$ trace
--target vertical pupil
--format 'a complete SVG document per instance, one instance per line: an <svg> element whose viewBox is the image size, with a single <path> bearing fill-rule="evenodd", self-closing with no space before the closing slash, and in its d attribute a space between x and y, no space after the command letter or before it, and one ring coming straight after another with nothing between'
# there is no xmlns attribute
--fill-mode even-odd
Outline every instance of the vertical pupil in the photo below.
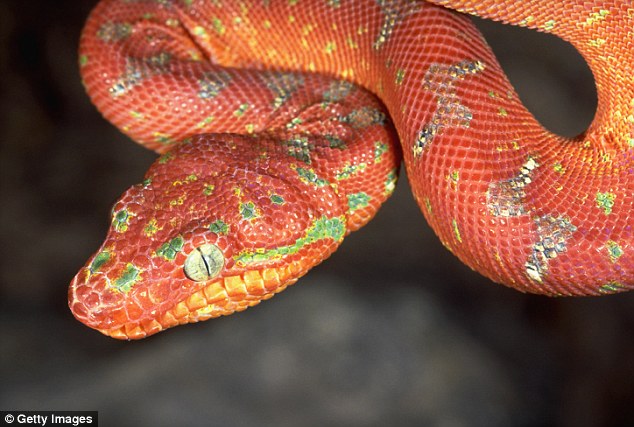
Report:
<svg viewBox="0 0 634 427"><path fill-rule="evenodd" d="M202 262L204 265L207 277L211 276L211 270L207 259L208 255L205 254L201 249L201 247L197 247L196 249L200 254L200 255Z"/></svg>
<svg viewBox="0 0 634 427"><path fill-rule="evenodd" d="M224 254L218 247L212 244L203 244L190 253L185 261L183 268L186 276L191 280L199 282L208 280L217 276L220 272L224 265Z"/></svg>

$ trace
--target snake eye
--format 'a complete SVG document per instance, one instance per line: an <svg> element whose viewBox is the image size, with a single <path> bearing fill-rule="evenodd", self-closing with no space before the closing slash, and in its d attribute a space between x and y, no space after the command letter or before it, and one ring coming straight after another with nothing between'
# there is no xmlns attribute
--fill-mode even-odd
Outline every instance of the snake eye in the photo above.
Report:
<svg viewBox="0 0 634 427"><path fill-rule="evenodd" d="M187 277L192 280L198 282L212 279L217 276L224 265L224 256L221 250L216 246L212 244L203 244L190 253L184 263L184 272Z"/></svg>

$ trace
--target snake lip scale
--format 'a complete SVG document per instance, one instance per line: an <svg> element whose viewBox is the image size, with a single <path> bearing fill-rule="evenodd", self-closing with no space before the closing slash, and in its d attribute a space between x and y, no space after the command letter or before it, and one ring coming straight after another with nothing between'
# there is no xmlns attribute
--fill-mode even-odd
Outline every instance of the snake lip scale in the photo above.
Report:
<svg viewBox="0 0 634 427"><path fill-rule="evenodd" d="M103 244L71 280L68 305L78 321L117 339L140 339L171 327L241 311L285 289L334 252L348 234L366 224L394 191L402 161L420 210L445 247L473 269L494 281L521 291L553 296L613 294L634 288L634 8L629 1L560 2L556 6L545 0L505 3L495 0L361 0L273 0L269 1L189 0L101 0L90 14L80 39L79 66L86 91L102 115L135 141L160 154L142 182L129 188L113 206L111 225ZM573 44L588 62L595 78L598 96L597 114L585 133L570 140L545 131L521 103L486 43L465 13L555 34Z"/></svg>

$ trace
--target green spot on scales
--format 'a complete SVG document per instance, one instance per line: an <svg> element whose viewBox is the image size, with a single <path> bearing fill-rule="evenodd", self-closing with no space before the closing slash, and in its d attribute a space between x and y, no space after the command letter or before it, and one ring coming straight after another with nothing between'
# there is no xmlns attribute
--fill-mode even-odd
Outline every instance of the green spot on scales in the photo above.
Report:
<svg viewBox="0 0 634 427"><path fill-rule="evenodd" d="M239 204L239 211L241 216L246 220L252 220L257 218L261 216L261 214L255 204L251 201Z"/></svg>
<svg viewBox="0 0 634 427"><path fill-rule="evenodd" d="M140 280L140 276L141 270L132 263L128 263L125 269L117 279L113 282L113 286L118 290L124 293L129 292L136 282Z"/></svg>
<svg viewBox="0 0 634 427"><path fill-rule="evenodd" d="M611 240L606 243L606 246L610 260L614 263L624 254L623 250L617 242Z"/></svg>
<svg viewBox="0 0 634 427"><path fill-rule="evenodd" d="M271 202L276 205L284 205L285 203L285 201L283 197L279 195L275 194L272 194L270 197Z"/></svg>
<svg viewBox="0 0 634 427"><path fill-rule="evenodd" d="M123 232L127 231L130 219L133 215L129 211L125 209L121 209L113 214L112 221L112 225L117 232Z"/></svg>
<svg viewBox="0 0 634 427"><path fill-rule="evenodd" d="M182 236L178 236L173 239L165 243L158 248L155 255L162 257L167 260L170 261L174 260L176 256L182 249L184 244L184 240Z"/></svg>
<svg viewBox="0 0 634 427"><path fill-rule="evenodd" d="M356 193L350 194L347 196L348 200L348 207L351 212L357 210L361 208L367 207L371 198L367 193L363 192Z"/></svg>
<svg viewBox="0 0 634 427"><path fill-rule="evenodd" d="M95 255L91 263L89 268L91 274L99 271L101 267L109 261L111 257L111 252L104 250Z"/></svg>
<svg viewBox="0 0 634 427"><path fill-rule="evenodd" d="M298 252L307 245L326 239L331 239L338 242L342 239L346 231L344 218L340 217L329 218L325 217L321 217L313 222L310 228L306 231L305 235L299 238L293 244L270 249L259 248L246 250L235 256L234 258L237 264L244 266L248 264L263 262L273 259L278 259L284 256L294 254Z"/></svg>
<svg viewBox="0 0 634 427"><path fill-rule="evenodd" d="M597 207L602 208L605 214L609 215L612 211L616 197L616 194L608 192L604 193L598 192L596 195L596 201Z"/></svg>
<svg viewBox="0 0 634 427"><path fill-rule="evenodd" d="M221 234L223 235L228 233L229 227L225 222L219 219L214 221L209 225L209 231L210 231L217 234Z"/></svg>

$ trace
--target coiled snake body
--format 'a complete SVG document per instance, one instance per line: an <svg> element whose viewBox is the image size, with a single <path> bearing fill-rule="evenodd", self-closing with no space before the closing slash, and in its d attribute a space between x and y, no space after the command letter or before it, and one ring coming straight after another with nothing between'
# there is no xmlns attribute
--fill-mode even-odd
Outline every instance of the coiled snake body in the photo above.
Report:
<svg viewBox="0 0 634 427"><path fill-rule="evenodd" d="M190 0L103 0L94 9L81 36L80 71L91 99L106 118L139 143L162 154L141 183L130 188L113 207L112 224L105 242L73 279L68 302L75 316L87 325L116 338L141 338L169 327L241 311L282 290L335 251L345 235L369 221L394 188L402 155L415 199L442 243L466 264L495 281L523 291L551 295L600 295L634 288L634 8L630 1L552 2L437 1L461 11L553 33L573 43L589 63L598 87L598 110L587 132L572 140L544 131L521 103L483 39L466 17L437 6L412 0L272 0L268 1Z"/></svg>

